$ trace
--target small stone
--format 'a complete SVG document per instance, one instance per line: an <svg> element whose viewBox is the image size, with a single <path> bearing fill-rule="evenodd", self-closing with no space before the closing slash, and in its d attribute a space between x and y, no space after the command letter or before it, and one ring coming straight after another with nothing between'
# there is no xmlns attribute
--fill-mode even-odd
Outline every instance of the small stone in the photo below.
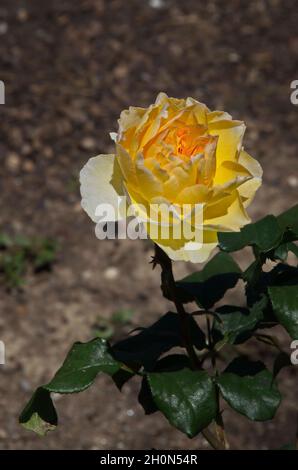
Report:
<svg viewBox="0 0 298 470"><path fill-rule="evenodd" d="M236 52L234 51L235 52L231 52L228 56L229 61L232 63L238 63L240 59L240 55Z"/></svg>
<svg viewBox="0 0 298 470"><path fill-rule="evenodd" d="M22 391L27 392L31 390L32 388L31 384L25 379L21 379L20 382L20 387Z"/></svg>
<svg viewBox="0 0 298 470"><path fill-rule="evenodd" d="M82 272L82 278L87 281L91 279L92 279L93 275L93 272L90 270L86 270Z"/></svg>
<svg viewBox="0 0 298 470"><path fill-rule="evenodd" d="M47 158L52 158L54 154L52 148L48 146L47 146L43 148L43 155Z"/></svg>
<svg viewBox="0 0 298 470"><path fill-rule="evenodd" d="M29 173L33 172L35 167L34 163L30 160L25 160L24 164L23 165L24 171L28 172Z"/></svg>
<svg viewBox="0 0 298 470"><path fill-rule="evenodd" d="M134 410L130 409L128 409L126 413L127 415L127 416L131 417L135 415L135 414Z"/></svg>
<svg viewBox="0 0 298 470"><path fill-rule="evenodd" d="M8 24L5 22L0 22L0 35L5 35L7 33L8 29Z"/></svg>
<svg viewBox="0 0 298 470"><path fill-rule="evenodd" d="M123 65L118 65L114 70L114 74L116 78L121 79L127 76L128 72L128 70L127 66Z"/></svg>
<svg viewBox="0 0 298 470"><path fill-rule="evenodd" d="M6 438L7 436L7 434L5 430L4 429L0 429L0 438L1 440Z"/></svg>
<svg viewBox="0 0 298 470"><path fill-rule="evenodd" d="M163 8L164 6L164 0L149 0L149 4L152 8L157 9Z"/></svg>
<svg viewBox="0 0 298 470"><path fill-rule="evenodd" d="M86 150L92 150L97 147L95 146L97 145L96 140L92 137L85 137L81 142L80 144L83 149Z"/></svg>
<svg viewBox="0 0 298 470"><path fill-rule="evenodd" d="M287 181L289 185L290 186L294 188L298 186L298 178L296 176L292 175L288 177Z"/></svg>
<svg viewBox="0 0 298 470"><path fill-rule="evenodd" d="M20 8L17 12L17 17L20 22L25 22L28 20L29 14L28 16L28 11L24 8Z"/></svg>
<svg viewBox="0 0 298 470"><path fill-rule="evenodd" d="M119 272L118 268L114 267L110 267L106 269L103 274L106 279L109 280L113 280L117 278L119 274Z"/></svg>
<svg viewBox="0 0 298 470"><path fill-rule="evenodd" d="M173 54L173 55L177 56L177 57L182 55L183 53L183 49L180 44L174 43L170 45L170 49Z"/></svg>
<svg viewBox="0 0 298 470"><path fill-rule="evenodd" d="M27 143L26 143L22 146L21 151L21 153L24 155L29 155L32 151L32 147Z"/></svg>
<svg viewBox="0 0 298 470"><path fill-rule="evenodd" d="M19 170L20 164L21 163L20 158L17 153L13 152L10 152L7 157L6 161L6 165L9 170L13 172L17 172Z"/></svg>

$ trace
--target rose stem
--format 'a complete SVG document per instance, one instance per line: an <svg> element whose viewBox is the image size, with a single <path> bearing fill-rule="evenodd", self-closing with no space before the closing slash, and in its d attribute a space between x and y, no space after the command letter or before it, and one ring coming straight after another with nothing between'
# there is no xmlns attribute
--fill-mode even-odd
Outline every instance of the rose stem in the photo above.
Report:
<svg viewBox="0 0 298 470"><path fill-rule="evenodd" d="M166 297L171 299L175 305L178 314L180 319L181 336L183 345L187 351L192 365L195 368L201 368L199 361L193 347L192 342L191 336L189 328L188 314L185 310L183 304L179 300L177 294L177 289L173 274L172 265L172 261L168 256L159 246L155 244L155 248L154 265L160 264L162 271L161 275L162 279L162 289Z"/></svg>
<svg viewBox="0 0 298 470"><path fill-rule="evenodd" d="M197 369L201 369L200 363L193 347L190 331L189 329L188 314L185 310L183 304L179 299L177 293L177 289L173 274L172 265L172 261L162 249L156 244L154 244L155 248L155 254L152 261L153 265L153 269L158 263L160 265L162 270L161 274L162 282L161 288L166 298L170 298L174 303L180 318L181 334L183 344L189 356L192 366ZM211 431L206 428L202 431L202 434L209 444L215 449L225 449L225 446L215 437Z"/></svg>
<svg viewBox="0 0 298 470"><path fill-rule="evenodd" d="M224 427L224 424L220 410L220 398L218 389L216 386L216 396L218 412L215 421L215 429L218 440L220 441L224 449L228 449L228 443ZM218 374L216 366L216 356L214 353L214 345L212 340L211 327L210 320L206 312L207 335L208 341L208 347L212 354L211 359L213 370L216 376Z"/></svg>

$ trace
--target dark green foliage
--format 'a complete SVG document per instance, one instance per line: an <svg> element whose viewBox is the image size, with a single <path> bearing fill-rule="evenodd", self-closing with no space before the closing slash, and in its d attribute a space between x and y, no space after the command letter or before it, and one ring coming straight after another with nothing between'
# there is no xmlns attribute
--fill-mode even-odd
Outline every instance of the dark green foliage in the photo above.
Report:
<svg viewBox="0 0 298 470"><path fill-rule="evenodd" d="M111 345L99 337L87 343L75 343L62 366L50 382L37 390L20 416L20 422L26 427L42 435L57 426L57 415L49 393L73 393L82 391L91 385L99 373L109 374L120 390L133 376L142 378L138 399L147 415L160 410L172 425L190 437L195 436L213 421L221 422L220 395L237 412L257 422L273 419L281 400L276 379L281 370L292 365L288 354L282 350L276 338L263 329L278 325L284 328L292 339L298 339L298 267L286 264L289 251L297 256L298 222L298 205L277 217L271 215L245 227L238 233L219 233L219 246L221 251L208 262L203 269L171 285L162 284L163 293L175 303L178 313L168 312L149 327L137 329L125 339ZM261 362L238 356L227 366L218 368L216 360L228 357L222 354L224 347L238 355L237 345L253 339L265 344L274 354L272 365L269 369ZM241 305L214 305L240 280L244 283L246 296ZM246 247L252 246L255 259L243 272L229 253ZM28 247L23 240L22 249L14 260L7 264L15 268L8 268L19 276L23 272L25 259L20 253L27 253ZM35 259L35 267L51 261L51 248L48 244ZM182 304L194 300L201 309L191 315L185 312ZM167 262L162 277L167 283L171 282L171 266L165 257L159 263ZM10 239L2 235L0 239L0 250L10 250ZM131 313L114 317L113 323L130 321ZM263 264L269 259L276 263L269 272L263 271ZM198 324L207 315L206 333ZM204 370L208 357L212 366Z"/></svg>

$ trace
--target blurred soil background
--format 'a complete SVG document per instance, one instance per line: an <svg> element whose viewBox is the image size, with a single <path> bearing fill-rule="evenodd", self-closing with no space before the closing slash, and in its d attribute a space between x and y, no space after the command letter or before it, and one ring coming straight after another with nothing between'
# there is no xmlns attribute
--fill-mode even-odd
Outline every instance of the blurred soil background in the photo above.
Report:
<svg viewBox="0 0 298 470"><path fill-rule="evenodd" d="M153 253L150 241L97 241L93 224L80 207L78 176L80 169L90 156L111 152L113 148L108 132L116 130L119 112L130 105L148 106L160 90L176 97L191 96L204 102L212 109L224 109L247 124L245 147L264 167L264 183L249 211L254 221L269 212L276 214L297 202L298 176L298 109L290 101L290 83L298 77L298 6L295 0L224 1L218 0L47 0L0 0L0 78L6 85L6 104L0 106L0 233L11 244L25 245L36 255L24 255L1 277L0 296L0 339L6 343L6 366L0 366L0 449L189 449L209 448L202 437L190 440L178 431L173 430L159 413L146 418L136 399L138 381L132 381L120 394L109 378L99 377L94 386L80 395L54 397L61 421L58 430L41 439L17 425L18 414L36 386L48 381L61 363L72 343L77 340L86 341L107 327L118 339L136 326L149 324L172 306L159 293L160 271L152 271L149 262ZM276 448L294 439L296 427L297 369L281 371L279 382L285 397L274 422L252 423L227 409L223 414L232 449ZM253 357L261 356L270 363L270 354L252 342L249 351ZM176 263L175 270L178 277L199 268L190 264ZM241 285L229 293L229 302L239 303ZM8 289L8 283L17 284L24 281L20 289ZM46 243L49 238L58 245L57 251ZM290 339L284 335L284 347L289 351ZM237 257L243 268L249 259ZM38 269L38 258L41 267L51 266L49 270Z"/></svg>

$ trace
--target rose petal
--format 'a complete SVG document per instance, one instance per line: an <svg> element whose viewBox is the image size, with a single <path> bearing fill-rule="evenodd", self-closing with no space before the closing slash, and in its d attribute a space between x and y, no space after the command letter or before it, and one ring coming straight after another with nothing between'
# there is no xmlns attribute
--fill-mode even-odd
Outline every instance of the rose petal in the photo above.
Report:
<svg viewBox="0 0 298 470"><path fill-rule="evenodd" d="M83 208L94 222L98 222L101 218L95 215L97 206L100 204L110 204L114 210L115 217L111 217L110 220L119 220L122 218L118 213L119 197L122 195L116 191L115 186L119 192L119 189L122 185L121 175L115 169L115 155L112 154L100 155L89 160L80 172L80 188L82 199L81 204ZM113 185L111 182L113 179Z"/></svg>
<svg viewBox="0 0 298 470"><path fill-rule="evenodd" d="M208 127L210 135L216 135L219 137L217 145L216 157L217 161L217 167L224 161L229 160L236 161L238 153L240 152L242 145L242 141L244 134L245 130L245 126L243 122L239 121L227 120L221 120L215 122L209 123Z"/></svg>

